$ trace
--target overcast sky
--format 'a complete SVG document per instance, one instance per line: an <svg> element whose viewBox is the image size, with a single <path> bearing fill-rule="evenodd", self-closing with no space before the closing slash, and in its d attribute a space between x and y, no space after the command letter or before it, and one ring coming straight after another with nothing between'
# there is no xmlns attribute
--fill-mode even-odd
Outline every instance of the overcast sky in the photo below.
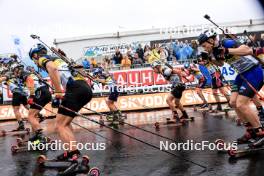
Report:
<svg viewBox="0 0 264 176"><path fill-rule="evenodd" d="M0 0L0 53L13 52L12 36L20 36L26 52L34 42L29 36L32 33L40 35L43 40L50 44L52 44L54 38L60 38L95 34L129 30L146 29L154 27L172 27L184 25L203 24L208 22L202 16L207 13L217 22L224 22L263 18L262 10L259 4L254 0L156 0L66 0Z"/></svg>

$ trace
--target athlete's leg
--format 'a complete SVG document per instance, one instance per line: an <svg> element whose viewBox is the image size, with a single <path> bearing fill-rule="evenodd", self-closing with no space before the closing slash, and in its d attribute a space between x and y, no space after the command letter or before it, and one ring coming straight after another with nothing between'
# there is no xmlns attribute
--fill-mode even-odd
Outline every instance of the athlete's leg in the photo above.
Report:
<svg viewBox="0 0 264 176"><path fill-rule="evenodd" d="M41 128L38 118L37 120L38 114L40 111L36 109L30 109L29 112L28 116L28 120L31 125L33 132L34 132L41 129Z"/></svg>
<svg viewBox="0 0 264 176"><path fill-rule="evenodd" d="M70 124L72 122L73 118L71 117L60 114L57 114L56 119L56 125L57 131L59 135L61 140L65 143L68 144L77 142L73 132L72 128ZM69 151L73 151L77 150L76 146L74 145L69 148Z"/></svg>
<svg viewBox="0 0 264 176"><path fill-rule="evenodd" d="M262 124L264 120L264 109L258 97L256 96L258 95L255 95L252 100L255 105L258 112L258 115L261 121Z"/></svg>
<svg viewBox="0 0 264 176"><path fill-rule="evenodd" d="M245 118L243 113L241 113L237 107L236 102L237 102L238 92L232 92L231 94L229 103L232 108L234 108L237 114L239 120L240 119L243 123L247 122L246 118Z"/></svg>
<svg viewBox="0 0 264 176"><path fill-rule="evenodd" d="M106 99L106 103L108 107L110 110L111 111L117 111L118 110L114 103L114 101L113 101L108 98Z"/></svg>
<svg viewBox="0 0 264 176"><path fill-rule="evenodd" d="M196 90L196 92L203 102L203 104L207 104L207 101L204 96L202 92L201 88L198 87L194 90Z"/></svg>
<svg viewBox="0 0 264 176"><path fill-rule="evenodd" d="M230 101L230 97L228 93L229 91L230 90L225 87L221 87L220 89L219 87L220 92L224 95L228 103Z"/></svg>
<svg viewBox="0 0 264 176"><path fill-rule="evenodd" d="M13 111L18 123L18 126L17 130L24 130L25 128L24 123L22 119L22 116L20 112L20 106L13 106Z"/></svg>
<svg viewBox="0 0 264 176"><path fill-rule="evenodd" d="M175 104L178 109L182 112L182 118L188 118L188 114L187 113L183 107L183 106L180 101L180 99L176 98L175 99Z"/></svg>
<svg viewBox="0 0 264 176"><path fill-rule="evenodd" d="M175 97L170 93L167 98L166 101L166 102L171 110L174 112L176 111L175 102L174 101Z"/></svg>
<svg viewBox="0 0 264 176"><path fill-rule="evenodd" d="M13 111L15 116L17 120L17 121L21 121L22 119L22 117L20 111L20 106L13 106Z"/></svg>

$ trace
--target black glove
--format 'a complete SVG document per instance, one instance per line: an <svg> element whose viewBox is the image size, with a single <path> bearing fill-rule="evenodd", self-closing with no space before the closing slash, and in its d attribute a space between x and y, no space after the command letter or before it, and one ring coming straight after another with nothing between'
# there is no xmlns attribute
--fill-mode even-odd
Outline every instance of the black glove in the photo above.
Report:
<svg viewBox="0 0 264 176"><path fill-rule="evenodd" d="M206 52L201 52L200 57L201 55L202 60L211 60L211 56L208 56L210 55Z"/></svg>
<svg viewBox="0 0 264 176"><path fill-rule="evenodd" d="M52 100L52 105L51 103L52 108L59 108L59 106L60 106L62 101L64 97L61 95L55 95L55 96Z"/></svg>
<svg viewBox="0 0 264 176"><path fill-rule="evenodd" d="M213 54L216 60L224 60L227 56L228 58L229 52L228 54L228 49L223 47L216 47L214 48L213 49Z"/></svg>

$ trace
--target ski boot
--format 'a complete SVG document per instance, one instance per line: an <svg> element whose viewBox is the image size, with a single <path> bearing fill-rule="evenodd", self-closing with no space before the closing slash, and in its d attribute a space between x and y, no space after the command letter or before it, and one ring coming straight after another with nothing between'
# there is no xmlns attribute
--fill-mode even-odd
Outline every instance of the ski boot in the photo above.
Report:
<svg viewBox="0 0 264 176"><path fill-rule="evenodd" d="M255 141L249 144L249 147L252 148L259 148L264 146L264 128L262 127L258 127L260 128L254 128L253 130L255 134Z"/></svg>
<svg viewBox="0 0 264 176"><path fill-rule="evenodd" d="M218 102L216 110L218 111L222 111L223 110L221 104L219 103Z"/></svg>
<svg viewBox="0 0 264 176"><path fill-rule="evenodd" d="M209 104L208 106L208 110L211 111L212 109L212 104Z"/></svg>
<svg viewBox="0 0 264 176"><path fill-rule="evenodd" d="M79 150L75 150L70 152L68 151L66 151L56 157L56 160L59 161L67 161L73 158L73 157L77 157L78 158L81 154Z"/></svg>
<svg viewBox="0 0 264 176"><path fill-rule="evenodd" d="M262 125L263 127L264 123L264 108L263 110L262 106L258 107L257 106L258 114L259 118Z"/></svg>
<svg viewBox="0 0 264 176"><path fill-rule="evenodd" d="M119 117L118 116L116 113L117 112L111 112L113 111L109 112L107 116L106 117L108 122L110 122L109 126L114 128L118 128L119 121L118 120Z"/></svg>
<svg viewBox="0 0 264 176"><path fill-rule="evenodd" d="M100 128L103 128L105 124L104 120L102 116L101 115L99 120L100 126Z"/></svg>
<svg viewBox="0 0 264 176"><path fill-rule="evenodd" d="M190 117L185 110L183 111L182 112L182 116L180 118L181 122L184 123L188 121L194 121L194 117Z"/></svg>
<svg viewBox="0 0 264 176"><path fill-rule="evenodd" d="M124 116L120 110L118 110L114 112L117 114L119 120L118 120L120 125L124 125L124 122L126 118L126 116Z"/></svg>
<svg viewBox="0 0 264 176"><path fill-rule="evenodd" d="M16 131L24 131L25 129L24 123L21 119L19 122L18 120L18 129L17 127Z"/></svg>
<svg viewBox="0 0 264 176"><path fill-rule="evenodd" d="M257 128L252 128L251 127L250 132L251 130L250 135L252 137L253 141L250 143L249 143L247 147L240 148L238 149L232 148L229 150L228 151L229 156L232 158L237 158L245 156L251 153L254 153L261 150L264 150L264 131L263 127L259 127Z"/></svg>
<svg viewBox="0 0 264 176"><path fill-rule="evenodd" d="M183 114L182 118L181 116L180 118L177 112L178 111L174 111L173 114L173 118L175 119L175 123L178 124L183 123L181 124L185 124L185 121L184 112ZM186 114L188 118L188 116L186 112L187 111L184 111L185 112L185 116Z"/></svg>
<svg viewBox="0 0 264 176"><path fill-rule="evenodd" d="M108 122L113 122L113 120L114 116L112 111L111 111L106 114L106 118Z"/></svg>
<svg viewBox="0 0 264 176"><path fill-rule="evenodd" d="M257 137L256 136L252 127L250 123L248 122L247 122L243 124L246 128L246 130L245 134L236 140L238 144L247 144L252 142L253 138Z"/></svg>
<svg viewBox="0 0 264 176"><path fill-rule="evenodd" d="M38 130L35 131L35 132L29 139L30 142L33 142L37 140L41 140L43 137L42 131L44 130L40 129Z"/></svg>

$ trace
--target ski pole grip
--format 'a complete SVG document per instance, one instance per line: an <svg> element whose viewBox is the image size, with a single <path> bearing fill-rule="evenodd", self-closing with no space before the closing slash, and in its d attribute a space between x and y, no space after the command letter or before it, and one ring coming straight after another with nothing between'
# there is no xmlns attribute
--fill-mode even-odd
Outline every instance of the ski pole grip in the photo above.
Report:
<svg viewBox="0 0 264 176"><path fill-rule="evenodd" d="M40 37L36 35L33 34L29 36L34 39L39 39Z"/></svg>
<svg viewBox="0 0 264 176"><path fill-rule="evenodd" d="M206 14L205 13L204 18L209 19L210 19L210 16Z"/></svg>

